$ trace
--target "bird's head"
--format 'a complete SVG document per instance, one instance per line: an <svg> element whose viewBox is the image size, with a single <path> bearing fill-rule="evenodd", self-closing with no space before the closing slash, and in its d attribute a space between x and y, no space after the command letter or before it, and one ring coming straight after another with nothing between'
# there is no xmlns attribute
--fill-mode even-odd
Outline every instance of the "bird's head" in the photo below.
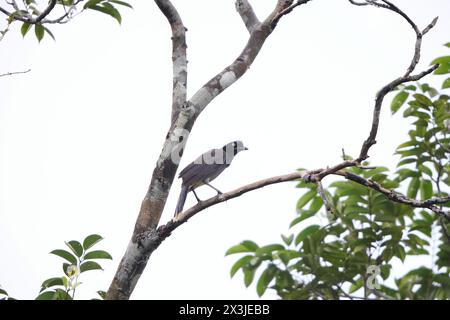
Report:
<svg viewBox="0 0 450 320"><path fill-rule="evenodd" d="M248 150L248 148L244 146L243 142L238 140L229 143L223 147L223 150L227 153L231 153L234 155L242 151Z"/></svg>

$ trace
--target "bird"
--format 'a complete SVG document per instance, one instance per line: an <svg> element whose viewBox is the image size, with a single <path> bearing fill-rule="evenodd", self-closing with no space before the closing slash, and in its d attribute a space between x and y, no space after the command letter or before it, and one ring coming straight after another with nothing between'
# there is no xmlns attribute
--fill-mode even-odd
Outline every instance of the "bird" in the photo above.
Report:
<svg viewBox="0 0 450 320"><path fill-rule="evenodd" d="M191 163L184 168L179 174L178 178L182 178L182 186L176 207L175 214L175 218L183 209L188 192L192 191L198 202L201 202L195 191L195 189L203 185L207 185L213 189L219 194L223 194L220 190L211 185L210 182L216 178L229 166L236 155L240 152L248 149L241 141L237 140L224 145L221 149L212 149L204 153Z"/></svg>

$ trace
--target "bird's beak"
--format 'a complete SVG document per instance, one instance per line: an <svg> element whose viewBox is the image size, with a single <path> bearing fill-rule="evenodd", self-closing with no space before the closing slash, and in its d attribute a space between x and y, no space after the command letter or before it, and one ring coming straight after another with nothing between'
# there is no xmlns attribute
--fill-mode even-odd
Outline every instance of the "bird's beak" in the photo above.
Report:
<svg viewBox="0 0 450 320"><path fill-rule="evenodd" d="M249 149L246 147L244 147L244 151L247 150Z"/></svg>

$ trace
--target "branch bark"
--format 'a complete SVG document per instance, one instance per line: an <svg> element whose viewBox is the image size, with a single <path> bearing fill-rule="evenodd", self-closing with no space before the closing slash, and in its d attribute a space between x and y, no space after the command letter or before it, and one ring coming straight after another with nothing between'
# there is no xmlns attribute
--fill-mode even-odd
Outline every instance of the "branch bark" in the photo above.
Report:
<svg viewBox="0 0 450 320"><path fill-rule="evenodd" d="M185 73L186 51L183 31L184 27L179 16L170 0L154 0L168 20L172 28L173 38L174 75L173 81L174 85L172 112L172 123L166 137L160 156L154 169L149 188L143 200L132 237L107 293L106 299L129 299L152 253L160 245L160 237L157 228L162 213L182 155L183 150L195 121L207 105L217 96L241 77L249 68L260 51L265 41L274 29L273 19L290 6L293 1L285 0L278 0L275 8L264 21L252 29L248 41L240 55L232 63L206 83L194 94L190 100L180 104L184 100L185 90Z"/></svg>
<svg viewBox="0 0 450 320"><path fill-rule="evenodd" d="M237 0L235 3L236 9L237 11L240 15L249 33L252 33L260 24L260 22L257 17L249 1L245 0Z"/></svg>
<svg viewBox="0 0 450 320"><path fill-rule="evenodd" d="M171 27L172 33L172 54L173 76L172 107L172 117L171 119L172 123L175 121L181 107L186 101L187 91L187 60L186 29L179 14L176 9L170 1L156 0L156 4L167 19Z"/></svg>

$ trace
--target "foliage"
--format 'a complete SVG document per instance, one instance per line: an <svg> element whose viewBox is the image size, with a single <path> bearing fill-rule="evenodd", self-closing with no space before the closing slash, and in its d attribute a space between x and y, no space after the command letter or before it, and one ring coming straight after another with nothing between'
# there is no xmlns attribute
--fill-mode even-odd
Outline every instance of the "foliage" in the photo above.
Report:
<svg viewBox="0 0 450 320"><path fill-rule="evenodd" d="M248 287L255 279L257 292L260 297L268 289L273 289L281 299L340 299L371 298L394 299L450 299L450 223L423 209L414 209L407 205L395 203L379 192L351 181L334 181L325 192L332 206L332 212L326 214L322 198L317 191L317 185L300 181L296 187L305 190L297 203L297 215L290 225L291 233L282 236L282 243L259 246L252 241L247 240L229 249L225 255L246 253L231 267L231 276L242 270L244 277L244 284ZM397 147L396 154L400 156L396 171L391 174L385 166L371 169L353 168L347 170L392 190L406 190L407 197L422 200L448 195L450 183L450 97L427 84L418 84L399 87L391 105L392 112L396 114L404 105L403 118L413 120L408 140ZM412 256L431 256L431 266L420 266L401 276L393 271L394 263L403 263ZM450 56L435 59L432 64L441 64L434 74L450 74ZM450 88L450 77L442 83L442 90ZM319 222L313 224L307 223L313 219ZM263 269L256 278L257 269ZM450 203L444 203L445 207L450 207Z"/></svg>
<svg viewBox="0 0 450 320"><path fill-rule="evenodd" d="M86 237L82 243L75 240L69 241L65 243L69 250L61 249L56 249L50 252L50 253L62 258L66 261L62 265L64 275L60 277L53 277L45 280L42 284L36 300L73 300L75 296L76 290L81 283L78 279L82 273L92 270L103 270L101 266L97 261L101 259L112 259L111 255L107 252L103 250L92 250L93 246L103 239L100 235L93 234ZM12 299L5 290L0 287L0 299ZM102 300L105 295L105 291L96 291Z"/></svg>
<svg viewBox="0 0 450 320"><path fill-rule="evenodd" d="M48 19L47 16L42 19L38 19L45 9L39 8L35 0L25 0L22 4L12 3L10 4L14 10L10 12L7 21L7 27L0 33L0 39L9 31L9 27L14 21L18 21L22 23L20 30L23 37L33 28L36 37L39 42L43 39L46 33L55 40L53 33L44 25L58 23L62 24L67 22L77 15L86 10L93 10L110 16L116 20L121 25L122 18L117 6L123 6L133 8L130 4L124 1L116 0L89 0L85 2L84 0L57 0L55 5L50 11L48 15L52 14L58 17L54 19ZM84 5L80 7L83 3Z"/></svg>

